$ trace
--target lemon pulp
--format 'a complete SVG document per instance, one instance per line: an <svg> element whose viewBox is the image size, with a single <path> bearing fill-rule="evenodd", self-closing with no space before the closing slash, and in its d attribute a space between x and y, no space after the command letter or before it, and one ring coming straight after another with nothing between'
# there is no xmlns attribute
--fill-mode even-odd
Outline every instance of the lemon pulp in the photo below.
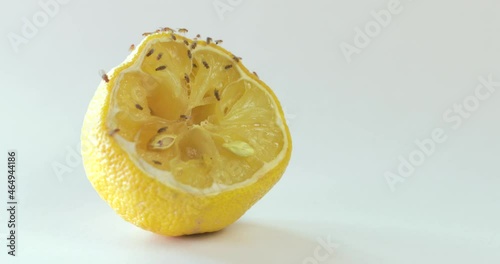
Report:
<svg viewBox="0 0 500 264"><path fill-rule="evenodd" d="M284 159L288 141L279 107L268 92L254 76L249 76L237 57L212 47L214 45L203 41L190 40L181 36L172 34L170 38L158 38L150 41L134 61L117 75L112 90L109 110L106 122L110 131L120 131L112 135L137 165L150 176L171 187L193 193L212 194L250 184L273 168Z"/></svg>

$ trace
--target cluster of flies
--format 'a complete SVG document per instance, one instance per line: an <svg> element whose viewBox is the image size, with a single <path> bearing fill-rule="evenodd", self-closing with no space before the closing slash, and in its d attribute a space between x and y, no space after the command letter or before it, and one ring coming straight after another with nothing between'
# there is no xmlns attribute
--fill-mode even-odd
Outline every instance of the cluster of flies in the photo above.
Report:
<svg viewBox="0 0 500 264"><path fill-rule="evenodd" d="M202 37L198 33L192 42L192 43L185 39L184 38L183 43L188 47L187 54L188 58L191 59L193 58L192 51L196 49L198 45L198 39ZM174 33L176 31L172 29L167 27L165 28L161 28L154 32L148 32L143 34L143 36L147 36L155 33L162 32L167 32L171 33L172 40L176 41L177 39ZM223 42L222 40L214 40L210 37L206 37L206 44L209 45L214 42L217 45ZM214 96L218 102L220 100L220 94L218 89L214 89ZM161 65L157 67L156 66L155 71L162 71L168 68L166 65ZM191 81L189 76L186 72L183 77L184 77L185 82L189 85ZM152 56L156 51L152 48L146 53L146 57ZM203 59L202 64L205 69L209 69L210 67L209 63ZM180 33L188 33L188 30L184 28L181 28L177 30ZM224 67L225 71L233 68L233 64L229 64ZM241 60L241 57L233 56L234 61L237 63ZM163 54L161 52L155 57L158 61L162 58ZM190 118L182 114L180 117L182 119L186 119ZM198 64L192 63L193 68L197 68ZM135 46L131 46L131 48L135 48Z"/></svg>
<svg viewBox="0 0 500 264"><path fill-rule="evenodd" d="M156 33L165 32L170 33L173 41L177 41L177 37L175 35L176 30L168 27L164 27L152 32L148 32L141 34L144 36L148 36ZM192 59L192 50L196 49L198 39L202 37L198 33L191 44L187 40L183 40L183 42L188 48L187 55L189 59ZM210 37L206 37L206 44L209 45L213 43L217 45L221 44L224 41L220 40L214 40ZM100 74L102 79L107 83L109 82L109 78L107 74L101 69ZM218 89L214 89L214 96L218 102L222 99ZM155 71L162 71L168 68L166 65L161 65L157 67L156 66ZM109 135L112 136L121 131L118 127L109 132ZM163 127L157 130L157 135L164 133L169 128ZM188 33L188 30L184 28L179 28L176 32L183 34ZM151 56L155 53L155 49L150 49L146 54L147 58ZM203 68L208 69L210 68L209 63L202 59ZM233 55L232 59L238 64L242 58L237 56ZM188 85L190 83L190 79L187 73L184 74L184 79ZM141 111L144 109L140 104L135 104L135 108ZM156 60L160 60L164 54L160 52L156 56ZM180 120L186 120L190 117L186 115L180 115ZM233 68L233 64L229 64L223 67L226 70ZM162 165L161 161L153 160L151 161L157 165ZM161 146L164 142L160 140L153 143ZM129 49L131 51L135 49L135 45L133 43ZM193 62L193 68L199 67ZM257 72L252 73L258 77Z"/></svg>
<svg viewBox="0 0 500 264"><path fill-rule="evenodd" d="M169 27L163 27L153 32L146 32L141 35L144 36L148 36L156 33L165 32L171 33L171 39L175 41L178 39L175 35L176 30ZM202 37L198 33L191 44L186 40L183 40L183 42L187 47L191 46L187 53L189 58L192 59L192 54L191 50L194 50L197 46L197 40ZM206 37L206 42L209 46L211 43L215 43L217 45L223 43L223 40L214 40L210 37ZM107 83L109 82L109 78L104 70L100 70L99 73L102 79ZM180 28L176 32L183 34L190 32L184 28ZM237 64L242 58L233 55L233 58ZM154 70L159 71L166 69L166 66L160 66ZM130 44L129 51L133 51L136 48L134 44ZM154 53L154 49L150 49L147 54L148 57ZM208 69L209 65L206 61L202 61L205 68ZM232 68L234 65L226 65L224 68L227 70ZM157 56L157 60L161 59L163 54L159 53ZM193 67L197 67L197 65L193 63ZM256 72L252 73L258 77Z"/></svg>

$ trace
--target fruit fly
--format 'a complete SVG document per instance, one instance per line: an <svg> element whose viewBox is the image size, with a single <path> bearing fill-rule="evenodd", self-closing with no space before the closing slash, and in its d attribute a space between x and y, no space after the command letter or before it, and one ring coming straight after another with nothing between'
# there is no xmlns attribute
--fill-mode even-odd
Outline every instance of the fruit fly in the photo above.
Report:
<svg viewBox="0 0 500 264"><path fill-rule="evenodd" d="M168 27L164 27L159 29L164 32L172 32L170 33L174 32L174 30Z"/></svg>
<svg viewBox="0 0 500 264"><path fill-rule="evenodd" d="M151 56L154 52L154 49L150 49L147 53L146 55L147 57Z"/></svg>
<svg viewBox="0 0 500 264"><path fill-rule="evenodd" d="M191 50L192 48L193 50L197 47L197 43L198 42L194 41L191 46Z"/></svg>
<svg viewBox="0 0 500 264"><path fill-rule="evenodd" d="M234 66L231 64L227 65L223 68L225 68L227 70L232 68Z"/></svg>
<svg viewBox="0 0 500 264"><path fill-rule="evenodd" d="M220 97L219 90L218 89L214 89L214 95L218 102L219 100L220 102Z"/></svg>
<svg viewBox="0 0 500 264"><path fill-rule="evenodd" d="M143 107L139 104L135 104L135 106L137 109L142 111L143 109Z"/></svg>
<svg viewBox="0 0 500 264"><path fill-rule="evenodd" d="M190 79L188 75L185 73L184 78L187 83L190 83Z"/></svg>
<svg viewBox="0 0 500 264"><path fill-rule="evenodd" d="M163 65L160 66L155 69L155 71L159 71L163 70L167 68L167 66Z"/></svg>
<svg viewBox="0 0 500 264"><path fill-rule="evenodd" d="M102 80L103 80L107 83L109 82L109 78L105 71L103 70L99 70L99 75L101 76Z"/></svg>
<svg viewBox="0 0 500 264"><path fill-rule="evenodd" d="M153 160L153 163L157 165L161 165L163 164L159 161L155 160Z"/></svg>
<svg viewBox="0 0 500 264"><path fill-rule="evenodd" d="M223 40L215 40L215 44L219 44L223 43Z"/></svg>
<svg viewBox="0 0 500 264"><path fill-rule="evenodd" d="M180 33L188 33L188 30L184 28L179 28L178 31Z"/></svg>
<svg viewBox="0 0 500 264"><path fill-rule="evenodd" d="M186 46L189 46L189 42L186 40L183 41Z"/></svg>
<svg viewBox="0 0 500 264"><path fill-rule="evenodd" d="M133 51L135 49L135 45L133 44L131 44L129 48L129 51Z"/></svg>
<svg viewBox="0 0 500 264"><path fill-rule="evenodd" d="M190 60L192 57L192 55L191 50L187 50L187 53Z"/></svg>
<svg viewBox="0 0 500 264"><path fill-rule="evenodd" d="M165 131L169 128L167 127L163 127L159 129L158 129L157 133L159 134L165 132L167 132Z"/></svg>
<svg viewBox="0 0 500 264"><path fill-rule="evenodd" d="M164 53L159 53L157 56L157 60L160 60L162 58L163 54Z"/></svg>
<svg viewBox="0 0 500 264"><path fill-rule="evenodd" d="M253 74L258 78L259 78L259 74L258 76L257 72L253 71Z"/></svg>
<svg viewBox="0 0 500 264"><path fill-rule="evenodd" d="M176 36L172 33L171 37L175 42L177 40Z"/></svg>
<svg viewBox="0 0 500 264"><path fill-rule="evenodd" d="M211 44L212 40L213 39L209 37L208 36L206 40L207 44Z"/></svg>
<svg viewBox="0 0 500 264"><path fill-rule="evenodd" d="M233 55L233 58L237 63L241 60L243 59L240 57L236 57L238 56Z"/></svg>
<svg viewBox="0 0 500 264"><path fill-rule="evenodd" d="M205 61L203 60L202 62L205 68L208 69L209 68L209 64Z"/></svg>
<svg viewBox="0 0 500 264"><path fill-rule="evenodd" d="M117 128L115 129L114 129L109 132L109 136L113 136L117 133L121 131L119 130L121 129Z"/></svg>

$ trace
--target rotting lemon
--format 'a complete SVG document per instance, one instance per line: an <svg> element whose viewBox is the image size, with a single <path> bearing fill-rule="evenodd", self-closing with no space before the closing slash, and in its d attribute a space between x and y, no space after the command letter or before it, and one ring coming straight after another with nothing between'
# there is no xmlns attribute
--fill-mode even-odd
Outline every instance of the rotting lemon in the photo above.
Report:
<svg viewBox="0 0 500 264"><path fill-rule="evenodd" d="M123 63L104 76L88 108L82 130L82 154L87 176L99 195L124 219L146 230L165 235L176 236L216 231L222 229L237 220L279 180L288 164L292 150L291 137L279 101L268 86L243 66L240 58L230 53L209 38L205 41L187 38L168 29L147 35Z"/></svg>

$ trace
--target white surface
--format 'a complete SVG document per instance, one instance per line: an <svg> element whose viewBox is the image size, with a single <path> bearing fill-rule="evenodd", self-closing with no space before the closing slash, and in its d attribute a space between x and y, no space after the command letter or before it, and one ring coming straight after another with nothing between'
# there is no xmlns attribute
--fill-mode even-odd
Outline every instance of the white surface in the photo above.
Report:
<svg viewBox="0 0 500 264"><path fill-rule="evenodd" d="M459 263L500 263L500 257L500 151L500 93L494 93L456 130L442 117L446 110L473 93L479 77L492 75L493 80L500 81L500 2L492 0L468 1L401 1L403 10L348 63L339 46L342 42L353 43L356 28L374 20L369 12L387 8L388 1L284 1L229 1L236 5L220 19L211 1L91 1L71 0L60 9L37 34L15 52L7 37L9 33L21 34L22 20L43 10L35 0L23 1L4 1L1 11L0 88L2 92L0 142L3 163L8 149L17 149L19 157L19 257L7 257L4 245L0 253L1 263L71 263L332 263L340 264ZM79 141L79 131L86 108L99 82L98 69L111 69L125 58L130 44L139 42L141 33L161 26L186 27L194 34L224 39L224 46L245 59L244 63L272 87L287 110L294 143L294 152L289 169L276 187L236 223L222 232L209 235L181 238L164 238L141 230L121 220L97 195L87 180L78 156L73 153ZM442 128L448 139L392 193L383 174L397 169L399 155L406 156L416 148L413 141L429 137L435 128ZM58 177L51 166L58 163L66 164L72 169ZM1 241L5 241L6 215L4 210L0 215ZM337 246L331 253L318 247L330 238ZM6 181L3 170L0 189L4 193ZM0 201L5 204L6 193L0 194Z"/></svg>

